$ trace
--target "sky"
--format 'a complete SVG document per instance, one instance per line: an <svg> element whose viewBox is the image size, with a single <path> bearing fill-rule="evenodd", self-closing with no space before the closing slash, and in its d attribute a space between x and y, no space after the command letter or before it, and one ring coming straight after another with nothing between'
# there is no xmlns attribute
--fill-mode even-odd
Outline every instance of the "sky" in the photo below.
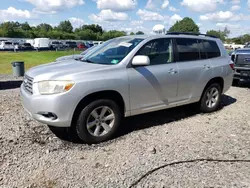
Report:
<svg viewBox="0 0 250 188"><path fill-rule="evenodd" d="M246 33L250 33L250 0L1 0L0 9L0 22L13 21L23 22L27 21L30 25L35 26L41 23L47 23L55 26L64 20L70 20L74 28L80 27L85 24L99 24L106 30L122 30L128 32L142 31L147 34L152 34L152 29L155 24L163 24L167 30L177 21L185 17L191 17L200 28L200 32L204 33L208 30L214 29L215 30L224 29L226 25L231 32L230 36L233 37L241 35Z"/></svg>

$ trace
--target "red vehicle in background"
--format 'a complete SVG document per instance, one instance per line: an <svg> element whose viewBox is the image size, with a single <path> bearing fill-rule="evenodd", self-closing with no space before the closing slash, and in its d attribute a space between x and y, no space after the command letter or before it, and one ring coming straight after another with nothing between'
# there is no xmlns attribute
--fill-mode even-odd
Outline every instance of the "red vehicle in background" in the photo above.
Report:
<svg viewBox="0 0 250 188"><path fill-rule="evenodd" d="M79 45L78 43L78 48L81 49L87 49L87 47L84 43L80 43Z"/></svg>

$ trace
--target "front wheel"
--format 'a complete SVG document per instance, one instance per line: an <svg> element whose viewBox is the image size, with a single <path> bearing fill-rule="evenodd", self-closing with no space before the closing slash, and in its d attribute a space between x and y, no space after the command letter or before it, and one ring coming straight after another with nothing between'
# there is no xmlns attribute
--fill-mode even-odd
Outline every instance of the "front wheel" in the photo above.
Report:
<svg viewBox="0 0 250 188"><path fill-rule="evenodd" d="M205 113L209 113L217 110L218 109L221 98L222 89L219 83L214 83L212 84L206 88L202 96L200 103L200 107L201 111Z"/></svg>
<svg viewBox="0 0 250 188"><path fill-rule="evenodd" d="M80 114L77 122L76 129L78 135L80 139L89 144L94 144L109 140L109 139L113 138L116 133L121 121L122 115L121 116L121 111L119 107L114 101L107 99L102 99L94 101L85 107Z"/></svg>

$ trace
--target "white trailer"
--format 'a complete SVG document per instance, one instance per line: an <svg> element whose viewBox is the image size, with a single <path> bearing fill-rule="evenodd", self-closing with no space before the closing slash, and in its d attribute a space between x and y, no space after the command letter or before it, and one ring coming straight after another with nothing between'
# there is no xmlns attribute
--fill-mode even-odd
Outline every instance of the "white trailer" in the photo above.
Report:
<svg viewBox="0 0 250 188"><path fill-rule="evenodd" d="M32 47L33 45L33 48L35 43L34 39L28 39L27 38L26 43L30 43Z"/></svg>
<svg viewBox="0 0 250 188"><path fill-rule="evenodd" d="M35 38L34 41L34 46L33 44L34 48L38 49L45 48L50 48L50 39L48 38Z"/></svg>

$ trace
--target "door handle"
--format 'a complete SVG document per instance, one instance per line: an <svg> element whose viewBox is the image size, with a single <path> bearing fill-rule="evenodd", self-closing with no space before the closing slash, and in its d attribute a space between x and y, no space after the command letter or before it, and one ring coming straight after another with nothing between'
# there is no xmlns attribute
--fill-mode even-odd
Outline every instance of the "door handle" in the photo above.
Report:
<svg viewBox="0 0 250 188"><path fill-rule="evenodd" d="M179 72L175 69L171 68L168 72L170 74L177 74Z"/></svg>
<svg viewBox="0 0 250 188"><path fill-rule="evenodd" d="M205 70L206 69L210 69L212 67L209 65L204 65Z"/></svg>

